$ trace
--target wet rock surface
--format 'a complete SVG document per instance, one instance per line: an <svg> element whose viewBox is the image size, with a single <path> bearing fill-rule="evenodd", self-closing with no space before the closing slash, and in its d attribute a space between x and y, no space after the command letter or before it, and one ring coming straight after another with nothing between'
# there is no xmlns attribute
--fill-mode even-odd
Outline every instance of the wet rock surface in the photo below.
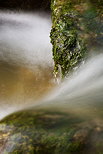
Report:
<svg viewBox="0 0 103 154"><path fill-rule="evenodd" d="M65 154L87 154L92 153L96 154L101 153L103 152L103 131L102 120L98 123L90 119L88 120L78 117L73 116L73 115L60 112L43 111L45 110L39 111L29 110L27 111L23 111L15 113L3 119L0 123L0 152L3 154L34 154L53 154L51 153L58 154L62 153Z"/></svg>
<svg viewBox="0 0 103 154"><path fill-rule="evenodd" d="M67 75L74 69L79 66L79 64L87 58L89 52L92 51L92 52L98 50L98 51L102 50L103 40L103 10L103 4L102 0L98 1L93 0L89 1L83 1L85 0L78 1L72 0L74 1L68 0L61 1L59 0L52 0L51 4L52 14L52 23L51 38L51 42L53 46L53 58L55 63L54 72L56 76L59 72L59 68L62 75L63 77Z"/></svg>

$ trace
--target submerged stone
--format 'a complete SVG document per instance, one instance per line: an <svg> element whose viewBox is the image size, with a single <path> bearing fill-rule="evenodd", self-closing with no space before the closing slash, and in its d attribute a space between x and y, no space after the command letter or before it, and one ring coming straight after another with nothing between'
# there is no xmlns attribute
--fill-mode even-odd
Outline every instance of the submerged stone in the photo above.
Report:
<svg viewBox="0 0 103 154"><path fill-rule="evenodd" d="M27 111L23 111L15 113L3 119L0 123L0 152L3 154L88 154L94 151L95 151L95 154L98 154L98 151L102 153L103 147L103 128L92 123L92 127L91 125L91 121L86 120L82 118L65 113L61 112L45 111L44 110L38 111L33 110L29 110Z"/></svg>

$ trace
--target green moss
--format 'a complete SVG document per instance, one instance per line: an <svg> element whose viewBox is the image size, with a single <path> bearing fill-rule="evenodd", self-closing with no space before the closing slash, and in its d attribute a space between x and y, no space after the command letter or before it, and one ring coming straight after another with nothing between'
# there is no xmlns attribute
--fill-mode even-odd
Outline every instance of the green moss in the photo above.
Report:
<svg viewBox="0 0 103 154"><path fill-rule="evenodd" d="M86 45L82 37L80 37L78 28L77 24L78 20L78 12L76 11L75 10L70 0L62 1L53 0L52 3L51 7L52 11L52 20L53 24L50 37L51 37L51 42L53 46L53 58L55 63L55 67L54 72L57 73L58 71L59 66L60 66L62 73L63 77L64 76L70 72L76 65L82 61L85 55L86 51Z"/></svg>
<svg viewBox="0 0 103 154"><path fill-rule="evenodd" d="M98 154L98 151L101 152L103 151L103 145L102 147L103 139L103 129L97 126L90 120L92 119L87 119L75 116L74 115L69 113L67 114L62 112L54 111L55 112L48 110L49 111L43 110L26 110L28 111L23 111L12 114L3 119L0 123L0 147L1 151L0 152L3 154L87 154L92 153L96 151L95 153ZM96 130L96 128L100 128L100 131Z"/></svg>
<svg viewBox="0 0 103 154"><path fill-rule="evenodd" d="M2 145L3 149L2 148L2 153L13 154L61 154L59 153L67 154L72 152L74 148L74 146L72 146L72 141L71 143L74 133L75 133L77 128L78 128L78 124L82 123L83 120L79 118L75 118L74 116L68 114L57 112L37 111L21 111L23 112L15 113L7 117L0 122L0 131L2 135L0 135L4 144ZM77 148L79 152L79 148L78 146L76 147L75 145L75 152ZM73 141L73 145L78 144Z"/></svg>
<svg viewBox="0 0 103 154"><path fill-rule="evenodd" d="M60 68L63 77L65 76L81 63L87 57L88 51L95 50L99 49L103 47L103 7L102 3L103 3L101 0L100 1L90 0L91 1L86 0L82 0L78 1L74 0L52 0L51 4L52 16L52 28L50 36L51 38L51 42L53 46L52 51L53 51L54 67L54 73L57 74L59 69Z"/></svg>

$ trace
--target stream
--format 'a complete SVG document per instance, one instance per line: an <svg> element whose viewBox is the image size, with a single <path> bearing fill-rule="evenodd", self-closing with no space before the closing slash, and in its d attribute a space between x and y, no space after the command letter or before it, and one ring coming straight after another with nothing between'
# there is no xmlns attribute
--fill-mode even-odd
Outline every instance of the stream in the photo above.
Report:
<svg viewBox="0 0 103 154"><path fill-rule="evenodd" d="M82 136L86 134L84 128L86 125L87 130L93 130L92 136L90 141L93 146L95 140L101 143L103 139L100 134L103 134L103 68L103 54L101 50L98 55L96 51L89 55L87 60L80 65L82 66L79 67L65 79L61 80L59 76L56 80L53 73L53 70L52 47L50 41L49 34L50 36L51 23L50 16L42 12L32 13L0 12L0 119L5 119L6 116L17 111L23 111L23 116L21 113L21 117L26 117L25 112L28 108L31 112L33 109L41 112L38 119L43 121L47 127L47 124L45 118L53 120L50 124L50 129L57 131L60 125L60 131L66 127L68 128L66 119L70 113L73 117L70 122L70 126L77 127L76 117L82 118L83 124L78 126L83 128ZM27 119L32 113L34 117L35 116L34 112L29 113L29 110L27 113ZM92 150L90 147L87 153L91 153L91 151L95 151L94 146ZM7 145L7 149L9 149L8 153L13 151L12 146L11 149ZM59 115L59 111L65 113L65 115L62 119L62 114ZM47 111L45 116L41 111L43 109ZM62 123L58 122L58 118L61 118ZM49 133L49 126L46 128ZM36 123L40 125L40 121ZM11 122L13 117L11 116ZM76 137L78 138L78 132ZM55 129L52 128L54 125ZM16 145L16 140L14 141ZM44 124L43 127L44 130ZM3 140L6 141L6 139ZM101 147L102 150L102 144Z"/></svg>

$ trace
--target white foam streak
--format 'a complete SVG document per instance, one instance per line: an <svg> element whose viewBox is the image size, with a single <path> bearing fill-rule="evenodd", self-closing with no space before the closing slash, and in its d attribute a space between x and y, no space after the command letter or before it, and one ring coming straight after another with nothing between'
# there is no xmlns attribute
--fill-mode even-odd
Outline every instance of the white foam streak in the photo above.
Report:
<svg viewBox="0 0 103 154"><path fill-rule="evenodd" d="M0 28L0 57L2 57L2 59L9 60L7 59L12 60L15 62L33 64L41 64L42 62L42 65L50 64L51 66L52 61L52 57L50 39L49 37L51 25L50 20L48 16L46 17L42 15L42 17L38 14L21 14L15 13L15 14L11 12L12 13L5 13L1 12L0 15L0 23L1 21Z"/></svg>
<svg viewBox="0 0 103 154"><path fill-rule="evenodd" d="M23 83L25 78L26 81L28 85L31 84L29 77L29 70L24 70L23 69L21 73L20 67L22 70L22 66L25 68L30 68L30 71L34 71L34 77L37 82L35 80L30 90L29 88L29 91L27 86L26 89L27 87L28 96L31 90L32 89L36 89L33 87L37 87L37 91L41 92L42 93L38 88L38 87L42 89L43 81L47 80L44 78L46 73L46 69L51 71L53 67L52 52L51 53L52 48L49 35L50 35L51 25L50 16L43 13L44 12L38 13L24 13L4 12L0 12L0 63L2 63L2 61L7 62L9 62L5 64L19 66L19 73L18 75L18 70L14 72L14 73L10 73L11 70L12 72L12 66L11 69L7 68L8 75L6 72L7 77L3 77L7 79L6 80L6 81L2 83L0 81L0 84L4 84L0 86L5 88L4 89L4 93L5 97L4 99L0 98L0 119L7 115L11 113L29 106L37 101L33 98L27 98L25 93L25 89L26 83ZM13 83L17 88L17 93L14 95L13 93L11 99L6 98L6 92L10 93L9 92L9 89L13 87ZM10 86L8 86L9 79L8 81L7 78L12 75L11 74L15 76L15 82L14 82L14 78ZM38 84L37 86L38 81L41 78L40 82L42 82L41 88ZM33 72L30 76L31 80L33 80ZM0 91L0 95L1 94L3 90L1 87ZM48 74L48 80L51 80L51 76L50 78ZM16 77L15 72L17 73L17 79ZM25 73L27 76L27 81L25 75ZM46 87L45 85L44 90L45 91ZM23 77L23 72L24 73L24 79ZM34 95L35 97L35 93L34 91ZM4 72L6 71L5 69ZM5 86L7 85L8 87ZM19 86L19 91L18 89Z"/></svg>
<svg viewBox="0 0 103 154"><path fill-rule="evenodd" d="M58 108L60 106L65 107L65 104L68 109L69 109L70 105L75 110L78 105L79 105L80 109L82 107L90 106L94 107L101 106L102 109L103 105L103 54L100 54L89 59L79 70L69 77L57 88L53 92L51 96L49 96L48 100L49 101L45 103L48 104L48 103L54 105L54 106L58 104Z"/></svg>
<svg viewBox="0 0 103 154"><path fill-rule="evenodd" d="M53 63L50 41L49 36L51 25L50 20L47 18L40 17L39 15L35 14L30 15L26 14L18 14L10 13L6 14L4 13L0 13L0 18L3 23L1 23L0 32L0 57L5 60L11 60L11 61L27 65L27 66L32 64L37 66L37 64L41 65L43 67L48 66L52 66L52 61ZM92 56L83 66L72 75L70 76L57 87L46 99L42 100L36 104L33 103L33 100L27 107L33 106L34 108L39 105L42 107L43 106L52 104L53 106L57 105L58 108L59 106L63 107L66 105L67 109L70 109L70 107L75 110L78 104L79 108L92 106L92 109L98 106L99 105L101 109L103 106L103 54L99 54L99 55ZM2 117L14 111L25 108L23 105L21 108L15 107L17 106L12 106L10 110L8 106L8 111L7 111L2 113Z"/></svg>

